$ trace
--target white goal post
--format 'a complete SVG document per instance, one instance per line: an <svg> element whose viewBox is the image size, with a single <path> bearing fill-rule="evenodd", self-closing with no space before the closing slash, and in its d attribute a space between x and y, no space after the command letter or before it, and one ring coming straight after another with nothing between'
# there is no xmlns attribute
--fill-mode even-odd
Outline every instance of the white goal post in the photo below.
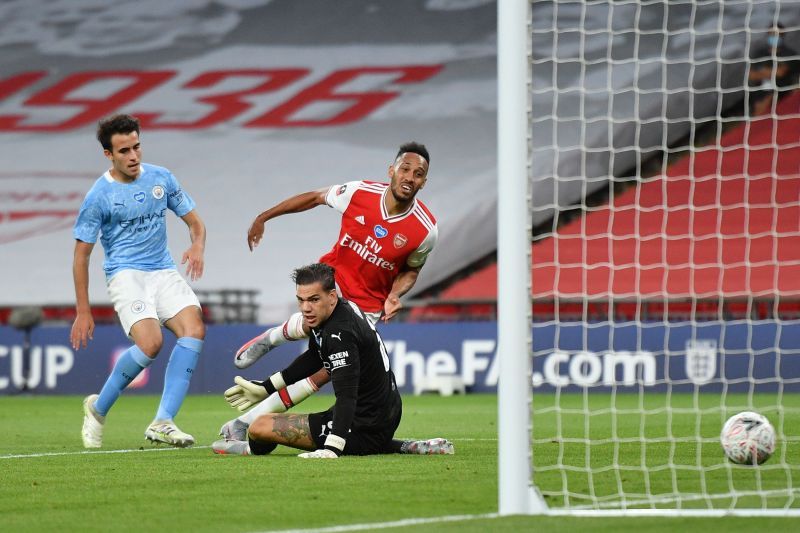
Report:
<svg viewBox="0 0 800 533"><path fill-rule="evenodd" d="M639 1L499 0L498 5L498 498L500 515L533 514L588 516L800 516L800 343L800 105L800 0ZM756 468L727 462L718 440L724 420L742 410L765 414L777 431L777 447L771 459ZM773 72L759 81L749 74L770 65ZM770 44L779 27L780 47Z"/></svg>
<svg viewBox="0 0 800 533"><path fill-rule="evenodd" d="M519 416L530 412L531 385L530 356L530 271L530 216L528 182L529 136L528 104L530 92L529 84L530 6L527 0L499 2L498 19L498 273L498 325L498 355L499 360L498 425L499 514L503 515L540 513L545 510L544 503L533 491L531 480L530 416Z"/></svg>

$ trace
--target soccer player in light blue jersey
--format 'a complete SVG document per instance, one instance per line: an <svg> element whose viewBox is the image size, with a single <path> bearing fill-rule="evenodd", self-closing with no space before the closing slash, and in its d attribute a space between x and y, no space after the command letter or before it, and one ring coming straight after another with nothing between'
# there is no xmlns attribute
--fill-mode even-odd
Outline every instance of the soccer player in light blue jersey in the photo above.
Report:
<svg viewBox="0 0 800 533"><path fill-rule="evenodd" d="M104 267L108 292L124 330L134 344L120 356L99 394L88 395L84 400L83 445L87 448L101 448L106 415L121 393L157 356L163 345L162 324L176 335L177 343L170 356L166 371L163 393L155 418L145 431L147 440L183 447L194 445L194 437L180 430L174 421L189 387L191 377L202 349L205 332L199 300L180 274L166 246L166 216L168 209L180 217L189 228L191 245L183 254L181 263L186 265L186 275L195 281L203 274L206 231L192 199L181 187L174 175L165 168L142 163L138 119L128 115L116 115L99 122L96 136L112 166L95 183L86 196L74 226L75 247L73 266L77 315L71 330L71 342L74 349L86 347L93 334L94 326L88 294L88 264L99 233L105 256Z"/></svg>

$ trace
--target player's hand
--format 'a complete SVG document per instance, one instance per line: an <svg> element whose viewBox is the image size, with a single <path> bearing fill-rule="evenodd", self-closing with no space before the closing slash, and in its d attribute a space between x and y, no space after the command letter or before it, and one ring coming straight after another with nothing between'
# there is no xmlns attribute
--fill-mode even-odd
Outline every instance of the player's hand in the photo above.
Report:
<svg viewBox="0 0 800 533"><path fill-rule="evenodd" d="M384 304L384 315L380 318L385 322L387 322L397 314L403 307L399 297L395 293L390 293L387 298Z"/></svg>
<svg viewBox="0 0 800 533"><path fill-rule="evenodd" d="M89 340L93 339L93 333L95 326L91 312L79 312L76 317L71 330L70 339L73 349L77 350L81 348L81 347L86 348Z"/></svg>
<svg viewBox="0 0 800 533"><path fill-rule="evenodd" d="M224 393L225 399L232 407L237 409L242 412L259 403L267 398L268 394L263 381L248 380L240 376L236 376L234 380L236 385L227 389Z"/></svg>
<svg viewBox="0 0 800 533"><path fill-rule="evenodd" d="M299 458L310 459L337 459L338 455L334 452L330 450L326 449L320 449L310 452L305 452L298 455Z"/></svg>
<svg viewBox="0 0 800 533"><path fill-rule="evenodd" d="M253 251L255 247L259 244L263 236L265 223L261 221L258 217L256 217L249 228L247 238L249 250Z"/></svg>
<svg viewBox="0 0 800 533"><path fill-rule="evenodd" d="M186 276L190 278L193 282L202 276L204 268L204 261L202 249L193 245L183 253L181 264L186 264Z"/></svg>

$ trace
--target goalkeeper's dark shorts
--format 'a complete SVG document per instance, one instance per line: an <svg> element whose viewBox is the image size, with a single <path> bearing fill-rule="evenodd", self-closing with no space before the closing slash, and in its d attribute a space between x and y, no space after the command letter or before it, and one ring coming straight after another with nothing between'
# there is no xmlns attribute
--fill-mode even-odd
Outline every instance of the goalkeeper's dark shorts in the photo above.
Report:
<svg viewBox="0 0 800 533"><path fill-rule="evenodd" d="M343 455L362 455L383 454L391 452L391 443L395 432L400 423L402 408L399 408L396 414L375 430L365 430L364 428L352 429L347 437ZM310 413L308 416L309 426L312 438L317 449L322 449L333 425L333 408L324 412Z"/></svg>

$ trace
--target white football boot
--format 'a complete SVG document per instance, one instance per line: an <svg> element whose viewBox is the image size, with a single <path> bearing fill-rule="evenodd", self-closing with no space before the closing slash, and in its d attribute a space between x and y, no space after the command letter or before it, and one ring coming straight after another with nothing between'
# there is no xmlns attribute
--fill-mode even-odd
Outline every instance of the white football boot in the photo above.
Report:
<svg viewBox="0 0 800 533"><path fill-rule="evenodd" d="M154 443L165 443L177 447L190 447L196 442L193 436L180 430L173 421L167 420L158 420L152 422L145 431L145 438Z"/></svg>
<svg viewBox="0 0 800 533"><path fill-rule="evenodd" d="M100 448L102 445L102 441L105 417L97 413L94 408L94 402L98 399L98 394L93 394L86 397L83 402L83 407L84 417L82 429L82 437L84 448Z"/></svg>
<svg viewBox="0 0 800 533"><path fill-rule="evenodd" d="M237 418L226 422L220 429L219 435L220 435L226 440L243 441L247 441L247 433L249 425Z"/></svg>
<svg viewBox="0 0 800 533"><path fill-rule="evenodd" d="M229 440L222 439L224 440L218 440L211 444L212 449L215 454L230 455L250 455L249 443L247 441Z"/></svg>
<svg viewBox="0 0 800 533"><path fill-rule="evenodd" d="M415 441L410 441L404 444L403 449L404 449L403 453L411 454L430 455L444 454L451 455L455 453L453 443L446 439L442 438L432 438L434 439Z"/></svg>
<svg viewBox="0 0 800 533"><path fill-rule="evenodd" d="M237 368L242 369L249 367L275 347L270 343L269 334L275 328L270 328L260 335L250 340L239 348L235 355L234 363Z"/></svg>

